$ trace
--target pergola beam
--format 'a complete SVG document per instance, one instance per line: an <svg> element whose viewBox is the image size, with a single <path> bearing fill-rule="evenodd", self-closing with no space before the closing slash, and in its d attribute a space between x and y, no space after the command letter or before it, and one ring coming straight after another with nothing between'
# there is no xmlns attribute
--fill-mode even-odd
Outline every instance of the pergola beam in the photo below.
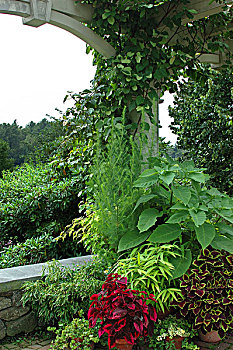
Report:
<svg viewBox="0 0 233 350"><path fill-rule="evenodd" d="M107 58L115 55L115 49L107 42L88 28L83 23L90 23L93 16L94 10L91 5L81 3L81 0L77 3L73 0L0 0L0 13L4 13L16 15L23 17L24 24L25 24L37 27L45 23L49 23L56 26L64 29L75 35L86 42ZM187 17L182 18L182 25L194 20L198 20L202 18L216 14L223 11L223 5L215 1L210 4L210 0L192 0L186 5L185 5L188 10L194 9L196 12L192 20ZM177 1L167 3L159 7L159 11L155 18L155 25L157 24L161 31L168 28L163 26L162 18L168 14L170 16L176 12L183 9L184 5ZM172 39L169 45L172 45L176 43L179 35L179 40L184 41L187 34L187 28L183 27L178 30L179 34L174 36L174 31L170 32L170 36ZM233 4L233 0L227 0L227 4L229 5Z"/></svg>

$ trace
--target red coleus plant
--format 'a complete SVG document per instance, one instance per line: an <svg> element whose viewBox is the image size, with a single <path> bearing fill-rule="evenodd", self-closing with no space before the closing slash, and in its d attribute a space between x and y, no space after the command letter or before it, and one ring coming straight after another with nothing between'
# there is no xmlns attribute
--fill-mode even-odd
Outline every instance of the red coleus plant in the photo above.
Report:
<svg viewBox="0 0 233 350"><path fill-rule="evenodd" d="M102 291L100 293L92 295L91 299L92 301L88 312L89 326L93 328L96 324L97 318L101 320L101 326L99 330L99 338L102 334L107 333L108 337L109 350L116 345L116 340L121 339L125 339L129 344L134 344L138 337L143 336L152 335L154 326L154 322L156 322L157 316L155 306L147 302L150 300L154 305L155 300L152 294L148 296L146 292L142 292L135 290L127 289L127 278L121 276L117 274L109 274L102 287Z"/></svg>
<svg viewBox="0 0 233 350"><path fill-rule="evenodd" d="M225 335L227 331L233 329L233 255L227 252L215 250L211 248L203 250L197 259L193 263L193 268L188 270L186 274L182 278L180 287L184 298L172 304L180 307L180 315L187 317L193 321L193 329L200 329L204 334L213 330L217 330L221 338Z"/></svg>

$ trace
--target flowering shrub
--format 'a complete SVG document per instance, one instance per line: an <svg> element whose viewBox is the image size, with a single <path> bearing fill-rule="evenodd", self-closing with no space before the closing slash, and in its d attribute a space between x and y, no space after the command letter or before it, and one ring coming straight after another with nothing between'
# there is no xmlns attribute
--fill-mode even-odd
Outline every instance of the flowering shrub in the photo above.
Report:
<svg viewBox="0 0 233 350"><path fill-rule="evenodd" d="M92 295L91 299L92 301L88 312L89 326L94 327L98 319L102 320L99 332L99 338L105 333L107 333L109 349L115 346L117 339L125 339L127 343L134 344L136 339L140 336L152 335L154 326L157 316L155 308L151 303L147 304L148 300L155 302L154 296L150 293L149 297L146 292L142 292L135 290L127 289L127 278L121 276L117 274L109 274L102 287L102 291L97 294Z"/></svg>
<svg viewBox="0 0 233 350"><path fill-rule="evenodd" d="M188 270L186 274L182 278L180 285L183 297L179 302L173 302L180 307L180 314L185 317L189 317L193 322L193 329L200 329L204 334L213 330L217 330L220 336L223 337L227 331L233 329L233 255L223 251L214 250L210 248L202 251L198 258L193 263L193 268Z"/></svg>

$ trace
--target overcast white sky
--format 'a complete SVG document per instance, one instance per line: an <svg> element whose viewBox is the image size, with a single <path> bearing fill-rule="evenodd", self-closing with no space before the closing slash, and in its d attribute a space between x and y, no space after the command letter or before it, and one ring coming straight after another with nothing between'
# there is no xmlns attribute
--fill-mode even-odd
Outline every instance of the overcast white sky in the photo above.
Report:
<svg viewBox="0 0 233 350"><path fill-rule="evenodd" d="M31 121L37 122L46 117L46 114L57 116L56 108L60 109L64 111L69 105L63 103L63 99L67 91L71 91L78 92L90 86L90 81L94 76L95 70L92 64L92 56L85 54L85 43L71 34L59 28L54 27L50 25L44 25L38 28L34 28L22 25L22 19L15 16L0 14L0 31L1 35L0 52L0 123L12 123L16 118L19 125L24 126ZM176 138L171 133L168 127L170 123L168 116L167 109L168 105L172 102L172 98L167 94L165 97L165 103L160 106L160 118L162 126L160 130L160 135L166 138L174 143Z"/></svg>

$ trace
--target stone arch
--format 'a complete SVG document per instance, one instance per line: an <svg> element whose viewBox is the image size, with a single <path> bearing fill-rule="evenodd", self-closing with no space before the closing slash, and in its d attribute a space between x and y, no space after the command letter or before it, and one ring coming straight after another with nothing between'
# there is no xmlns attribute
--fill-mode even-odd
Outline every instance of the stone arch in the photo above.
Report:
<svg viewBox="0 0 233 350"><path fill-rule="evenodd" d="M0 13L10 14L23 17L23 24L38 27L46 23L50 24L63 29L73 34L87 43L107 58L114 56L115 50L111 45L86 26L84 24L90 22L93 14L93 9L90 5L78 3L76 6L74 0L4 0L0 0Z"/></svg>

